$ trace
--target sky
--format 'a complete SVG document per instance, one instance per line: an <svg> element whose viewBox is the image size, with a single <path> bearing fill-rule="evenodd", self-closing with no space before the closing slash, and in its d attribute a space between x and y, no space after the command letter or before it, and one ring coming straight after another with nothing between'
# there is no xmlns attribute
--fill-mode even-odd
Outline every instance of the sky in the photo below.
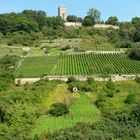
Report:
<svg viewBox="0 0 140 140"><path fill-rule="evenodd" d="M91 8L93 8L98 9L101 13L101 20L106 20L111 16L117 16L120 22L121 21L131 21L132 18L138 16L136 17L140 17L140 0L0 0L0 13L19 12L20 12L26 9L38 10L42 10L46 12L48 16L57 16L58 14L58 6L62 4L66 6L67 7L68 15L75 15L79 17L84 17L87 15L87 11Z"/></svg>

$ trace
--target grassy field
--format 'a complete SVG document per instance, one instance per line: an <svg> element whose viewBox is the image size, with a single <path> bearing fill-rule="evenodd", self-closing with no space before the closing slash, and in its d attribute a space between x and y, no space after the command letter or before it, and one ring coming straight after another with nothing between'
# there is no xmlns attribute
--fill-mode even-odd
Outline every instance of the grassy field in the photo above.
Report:
<svg viewBox="0 0 140 140"><path fill-rule="evenodd" d="M41 116L37 119L36 124L31 134L33 138L36 134L39 135L45 132L53 132L57 130L69 128L71 128L76 125L76 124L81 122L84 123L95 123L99 121L101 121L101 110L97 109L97 108L94 103L97 99L98 96L102 94L106 94L107 93L103 92L104 86L104 82L97 82L96 85L97 91L81 93L80 92L76 93L72 93L68 91L67 86L67 84L59 84L55 90L51 92L50 93L46 98L42 99L42 105L46 107L44 108L49 108L53 103L58 102L65 102L67 105L69 100L71 103L70 102L69 114L65 115L66 116L54 117L49 115L45 115ZM139 102L140 98L140 88L139 84L133 81L127 81L123 82L117 82L115 83L117 88L119 88L119 92L114 95L114 97L110 98L105 98L103 106L102 111L106 113L112 113L118 110L119 111L130 110L136 105L134 104ZM135 102L136 103L132 104L129 105L124 102L126 98L129 94L134 94L136 98L135 97ZM119 140L121 139L117 139L115 140Z"/></svg>
<svg viewBox="0 0 140 140"><path fill-rule="evenodd" d="M89 98L83 95L81 95L80 98L75 101L70 108L70 115L59 117L45 116L40 117L37 121L35 129L33 130L32 135L39 134L40 134L45 131L45 132L50 131L52 131L67 128L72 127L78 123L82 122L85 123L92 123L96 122L100 120L100 111L94 106Z"/></svg>
<svg viewBox="0 0 140 140"><path fill-rule="evenodd" d="M14 48L0 47L0 58L8 54L9 55L18 55L18 56L22 55L22 51L23 52L21 49L17 49L16 47L16 49Z"/></svg>
<svg viewBox="0 0 140 140"><path fill-rule="evenodd" d="M140 72L140 61L136 61L129 59L126 55L122 54L96 54L92 53L88 54L82 53L84 54L59 55L57 56L32 57L24 58L20 61L17 71L17 78L18 76L25 77L38 77L48 75L68 75L66 76L75 75L95 75L114 74L139 74Z"/></svg>
<svg viewBox="0 0 140 140"><path fill-rule="evenodd" d="M46 46L51 47L49 48L54 48L59 47L57 48L66 47L66 45L71 45L69 46L77 47L81 46L82 42L82 40L80 39L58 39L50 40L44 39L43 41L42 39L41 47Z"/></svg>
<svg viewBox="0 0 140 140"><path fill-rule="evenodd" d="M80 39L81 38L77 39L79 38L71 39L65 39L59 38L61 39L48 40L46 39L42 40L41 47L57 48L66 47L67 45L74 48L75 47L76 47L87 50L95 50L93 51L99 50L97 51L102 50L108 50L106 51L116 50L116 48L110 43L108 43L108 39L104 37L98 37L100 36L92 38L88 36L89 37L85 37Z"/></svg>
<svg viewBox="0 0 140 140"><path fill-rule="evenodd" d="M38 49L33 49L29 51L28 54L33 55L40 55L44 54L44 50Z"/></svg>
<svg viewBox="0 0 140 140"><path fill-rule="evenodd" d="M52 49L48 51L50 55L51 54L60 54L64 53L64 51L56 49Z"/></svg>

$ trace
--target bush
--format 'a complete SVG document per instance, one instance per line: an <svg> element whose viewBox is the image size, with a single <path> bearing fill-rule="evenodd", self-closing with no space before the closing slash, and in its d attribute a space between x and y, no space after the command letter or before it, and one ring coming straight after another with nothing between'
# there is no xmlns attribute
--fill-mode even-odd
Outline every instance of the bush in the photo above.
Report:
<svg viewBox="0 0 140 140"><path fill-rule="evenodd" d="M115 92L116 94L116 87L112 80L110 78L109 80L106 84L106 89L105 90L107 94L108 97L113 97L114 95Z"/></svg>
<svg viewBox="0 0 140 140"><path fill-rule="evenodd" d="M60 49L64 51L71 49L70 45L67 45L64 47Z"/></svg>
<svg viewBox="0 0 140 140"><path fill-rule="evenodd" d="M93 87L92 86L88 84L83 84L85 85L81 85L81 90L84 92L92 92L93 91Z"/></svg>
<svg viewBox="0 0 140 140"><path fill-rule="evenodd" d="M133 94L129 94L126 98L125 103L127 104L131 104L135 103L135 95Z"/></svg>
<svg viewBox="0 0 140 140"><path fill-rule="evenodd" d="M72 83L77 81L75 77L71 76L70 78L69 76L67 83Z"/></svg>
<svg viewBox="0 0 140 140"><path fill-rule="evenodd" d="M106 96L102 93L97 96L97 101L96 99L95 103L98 108L103 108L106 101Z"/></svg>
<svg viewBox="0 0 140 140"><path fill-rule="evenodd" d="M87 78L87 83L90 84L94 82L94 78L90 77Z"/></svg>
<svg viewBox="0 0 140 140"><path fill-rule="evenodd" d="M86 52L86 50L82 48L76 47L74 49L75 52Z"/></svg>
<svg viewBox="0 0 140 140"><path fill-rule="evenodd" d="M136 76L135 81L138 83L140 83L140 77L138 76Z"/></svg>
<svg viewBox="0 0 140 140"><path fill-rule="evenodd" d="M13 41L10 40L7 44L8 46L12 46L13 45Z"/></svg>
<svg viewBox="0 0 140 140"><path fill-rule="evenodd" d="M136 60L140 60L140 48L136 47L138 48L133 48L129 53L129 55L128 53L129 58Z"/></svg>
<svg viewBox="0 0 140 140"><path fill-rule="evenodd" d="M122 42L120 45L120 48L132 48L132 43L127 41L124 41L126 42Z"/></svg>
<svg viewBox="0 0 140 140"><path fill-rule="evenodd" d="M73 89L75 86L79 91L79 87L78 84L74 83L69 83L68 87L68 91L69 90L72 92L74 92Z"/></svg>
<svg viewBox="0 0 140 140"><path fill-rule="evenodd" d="M67 114L69 111L67 105L63 103L58 103L60 102L52 104L49 110L49 114L50 114L57 117L60 116Z"/></svg>

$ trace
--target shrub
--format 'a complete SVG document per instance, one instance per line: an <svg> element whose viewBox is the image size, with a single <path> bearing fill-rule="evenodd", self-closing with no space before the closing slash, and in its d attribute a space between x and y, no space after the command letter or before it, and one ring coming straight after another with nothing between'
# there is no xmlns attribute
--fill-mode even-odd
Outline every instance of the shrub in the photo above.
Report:
<svg viewBox="0 0 140 140"><path fill-rule="evenodd" d="M85 92L92 92L93 91L93 87L92 86L88 84L84 84L83 86L82 84L81 90Z"/></svg>
<svg viewBox="0 0 140 140"><path fill-rule="evenodd" d="M135 81L138 83L140 83L140 77L138 76L136 76Z"/></svg>
<svg viewBox="0 0 140 140"><path fill-rule="evenodd" d="M140 60L140 48L133 48L129 53L129 55L128 53L129 58L136 60Z"/></svg>
<svg viewBox="0 0 140 140"><path fill-rule="evenodd" d="M114 95L115 92L116 94L116 87L112 80L110 78L109 80L106 84L106 89L105 90L107 94L108 97L113 97Z"/></svg>
<svg viewBox="0 0 140 140"><path fill-rule="evenodd" d="M71 49L70 45L66 45L66 46L61 48L61 50L65 51Z"/></svg>
<svg viewBox="0 0 140 140"><path fill-rule="evenodd" d="M98 108L103 108L106 101L106 96L102 93L97 96L97 101L96 99L95 103Z"/></svg>
<svg viewBox="0 0 140 140"><path fill-rule="evenodd" d="M73 92L73 88L78 86L77 85L76 83L69 83L68 88L71 92ZM78 88L79 90L79 87Z"/></svg>
<svg viewBox="0 0 140 140"><path fill-rule="evenodd" d="M132 48L132 43L127 41L125 42L123 42L120 44L120 48Z"/></svg>
<svg viewBox="0 0 140 140"><path fill-rule="evenodd" d="M60 116L67 114L69 112L68 108L66 104L57 102L57 103L52 104L49 110L49 114L50 114L57 117Z"/></svg>
<svg viewBox="0 0 140 140"><path fill-rule="evenodd" d="M21 54L24 56L25 56L29 53L26 51L25 51Z"/></svg>
<svg viewBox="0 0 140 140"><path fill-rule="evenodd" d="M75 77L71 76L70 78L69 76L67 83L72 83L77 81Z"/></svg>
<svg viewBox="0 0 140 140"><path fill-rule="evenodd" d="M133 94L129 94L126 98L125 103L130 104L136 103L135 102L135 95Z"/></svg>
<svg viewBox="0 0 140 140"><path fill-rule="evenodd" d="M8 46L12 46L13 44L14 43L10 40L7 44Z"/></svg>
<svg viewBox="0 0 140 140"><path fill-rule="evenodd" d="M87 83L90 84L94 82L94 79L92 77L88 77L87 79Z"/></svg>

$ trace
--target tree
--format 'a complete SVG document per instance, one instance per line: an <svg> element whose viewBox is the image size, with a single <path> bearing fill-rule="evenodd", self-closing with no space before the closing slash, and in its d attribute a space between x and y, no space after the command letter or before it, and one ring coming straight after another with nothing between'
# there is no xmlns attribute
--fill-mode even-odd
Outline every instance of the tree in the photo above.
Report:
<svg viewBox="0 0 140 140"><path fill-rule="evenodd" d="M71 76L70 78L69 76L67 83L73 83L77 81L75 77Z"/></svg>
<svg viewBox="0 0 140 140"><path fill-rule="evenodd" d="M118 25L118 18L116 16L113 16L109 17L109 18L106 22L106 24L117 25Z"/></svg>
<svg viewBox="0 0 140 140"><path fill-rule="evenodd" d="M133 33L132 38L134 42L139 42L140 40L140 32L138 31L137 31Z"/></svg>
<svg viewBox="0 0 140 140"><path fill-rule="evenodd" d="M49 110L49 113L52 115L57 117L60 116L67 114L69 111L67 105L63 103L58 103L60 102L52 104Z"/></svg>
<svg viewBox="0 0 140 140"><path fill-rule="evenodd" d="M140 60L140 48L139 47L136 47L132 48L132 49L128 54L129 58L136 60Z"/></svg>
<svg viewBox="0 0 140 140"><path fill-rule="evenodd" d="M139 83L140 83L140 76L136 76L135 79L136 82Z"/></svg>
<svg viewBox="0 0 140 140"><path fill-rule="evenodd" d="M21 14L29 19L33 21L36 21L39 27L40 30L43 26L47 25L46 24L46 13L44 11L38 10L40 11L37 11L33 10L35 11L31 10L24 10Z"/></svg>
<svg viewBox="0 0 140 140"><path fill-rule="evenodd" d="M136 29L140 30L140 17L134 17L136 18L132 18L131 23Z"/></svg>
<svg viewBox="0 0 140 140"><path fill-rule="evenodd" d="M73 15L69 15L68 17L67 15L67 21L70 22L77 22L77 16Z"/></svg>
<svg viewBox="0 0 140 140"><path fill-rule="evenodd" d="M105 90L107 93L108 98L109 97L113 97L115 92L116 92L116 87L115 83L111 80L111 78L107 81L106 85L106 89Z"/></svg>
<svg viewBox="0 0 140 140"><path fill-rule="evenodd" d="M95 20L90 16L86 16L83 20L82 24L84 25L82 26L91 26L95 24Z"/></svg>
<svg viewBox="0 0 140 140"><path fill-rule="evenodd" d="M64 27L64 21L61 17L57 16L58 17L47 17L46 20L46 25L48 28L59 29L60 27Z"/></svg>
<svg viewBox="0 0 140 140"><path fill-rule="evenodd" d="M95 22L99 22L100 21L100 17L101 15L100 11L96 10L98 9L90 8L92 9L88 9L90 10L86 13L93 18Z"/></svg>
<svg viewBox="0 0 140 140"><path fill-rule="evenodd" d="M81 17L77 17L77 22L82 22L83 19Z"/></svg>

